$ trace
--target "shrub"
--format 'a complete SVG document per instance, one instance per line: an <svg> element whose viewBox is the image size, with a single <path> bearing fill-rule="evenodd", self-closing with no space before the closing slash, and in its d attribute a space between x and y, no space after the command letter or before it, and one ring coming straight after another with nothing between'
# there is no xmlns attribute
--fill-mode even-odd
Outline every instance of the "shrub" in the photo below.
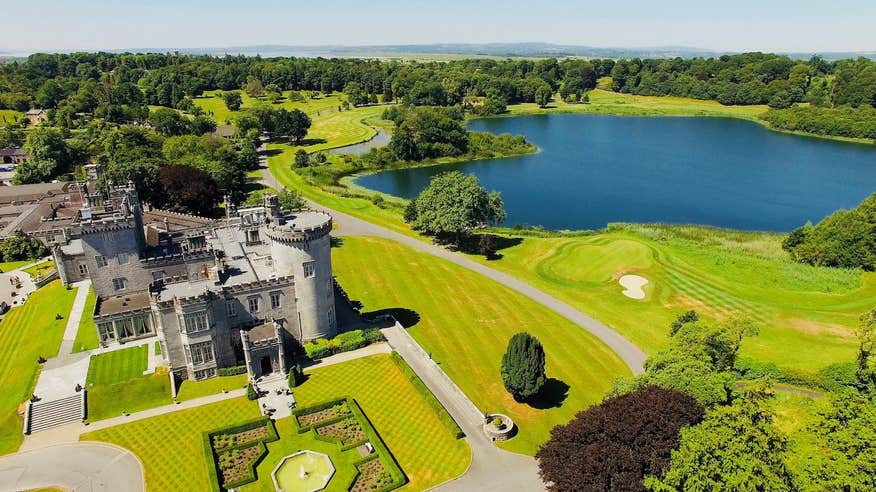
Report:
<svg viewBox="0 0 876 492"><path fill-rule="evenodd" d="M299 364L295 364L289 371L288 382L289 389L299 386L304 380L304 376L302 368Z"/></svg>
<svg viewBox="0 0 876 492"><path fill-rule="evenodd" d="M218 376L231 376L243 374L247 372L246 366L240 365L241 366L236 366L224 368L219 368L217 371Z"/></svg>
<svg viewBox="0 0 876 492"><path fill-rule="evenodd" d="M509 341L508 346L501 362L501 375L505 388L518 402L534 396L539 392L546 382L545 367L545 355L543 347L538 339L525 332L521 332L514 335Z"/></svg>
<svg viewBox="0 0 876 492"><path fill-rule="evenodd" d="M383 334L380 329L374 328L370 328L363 331L363 336L367 344L371 344L385 341L385 338Z"/></svg>
<svg viewBox="0 0 876 492"><path fill-rule="evenodd" d="M363 335L362 330L355 330L349 332L343 333L337 336L334 340L337 341L338 345L335 350L335 352L342 352L355 350L359 348L364 347L367 343Z"/></svg>
<svg viewBox="0 0 876 492"><path fill-rule="evenodd" d="M335 354L358 349L373 343L385 340L379 329L374 328L365 330L355 330L342 333L331 339L318 339L304 344L304 348L306 353L309 358L314 359L320 358Z"/></svg>
<svg viewBox="0 0 876 492"><path fill-rule="evenodd" d="M250 382L247 386L247 391L246 393L247 399L252 400L256 400L258 399L258 395L255 390L252 384Z"/></svg>

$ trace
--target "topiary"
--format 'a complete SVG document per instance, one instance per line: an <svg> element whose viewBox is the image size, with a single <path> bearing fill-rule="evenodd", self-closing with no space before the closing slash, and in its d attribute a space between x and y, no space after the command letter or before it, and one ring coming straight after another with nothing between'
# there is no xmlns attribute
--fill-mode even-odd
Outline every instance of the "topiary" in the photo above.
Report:
<svg viewBox="0 0 876 492"><path fill-rule="evenodd" d="M247 390L246 395L249 400L256 400L258 399L258 395L253 386L250 382L247 386Z"/></svg>

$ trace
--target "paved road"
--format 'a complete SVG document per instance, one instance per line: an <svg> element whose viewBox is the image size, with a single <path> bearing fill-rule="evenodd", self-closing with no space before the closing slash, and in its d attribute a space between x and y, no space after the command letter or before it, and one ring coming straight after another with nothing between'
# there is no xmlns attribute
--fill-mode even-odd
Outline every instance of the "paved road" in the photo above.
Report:
<svg viewBox="0 0 876 492"><path fill-rule="evenodd" d="M51 486L60 486L68 490L88 492L138 492L144 490L144 475L141 463L132 453L122 448L102 443L71 443L52 446L0 458L0 491L19 491Z"/></svg>
<svg viewBox="0 0 876 492"><path fill-rule="evenodd" d="M336 232L342 235L359 235L381 237L395 241L446 260L485 276L522 294L547 307L591 333L611 348L626 364L635 375L643 372L643 366L646 356L640 349L612 329L572 307L568 304L528 284L501 272L441 247L436 246L328 208L312 202L308 202L313 209L325 211L331 215L339 227ZM263 166L263 183L277 189L283 188L267 168Z"/></svg>
<svg viewBox="0 0 876 492"><path fill-rule="evenodd" d="M462 391L424 351L401 325L397 323L393 326L382 330L391 346L399 353L460 426L466 435L465 439L472 451L472 460L469 469L462 476L431 489L442 491L490 491L527 492L544 490L544 485L539 477L536 461L530 457L505 451L496 447L486 436L483 431L483 418L481 412Z"/></svg>

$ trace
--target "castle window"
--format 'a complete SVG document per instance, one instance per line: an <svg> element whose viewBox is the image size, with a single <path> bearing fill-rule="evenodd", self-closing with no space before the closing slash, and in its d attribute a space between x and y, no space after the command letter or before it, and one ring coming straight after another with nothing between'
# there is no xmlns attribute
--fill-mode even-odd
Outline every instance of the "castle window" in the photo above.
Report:
<svg viewBox="0 0 876 492"><path fill-rule="evenodd" d="M188 362L194 365L199 365L208 363L214 361L213 345L211 341L205 341L207 342L198 343L186 346L185 347L186 358Z"/></svg>
<svg viewBox="0 0 876 492"><path fill-rule="evenodd" d="M114 290L119 291L125 290L126 289L126 285L127 283L125 278L114 278L112 281Z"/></svg>
<svg viewBox="0 0 876 492"><path fill-rule="evenodd" d="M335 324L335 315L334 310L333 308L329 308L327 315L329 326L334 326Z"/></svg>
<svg viewBox="0 0 876 492"><path fill-rule="evenodd" d="M126 253L120 253L117 258L120 265L129 263L129 255Z"/></svg>
<svg viewBox="0 0 876 492"><path fill-rule="evenodd" d="M112 322L107 322L105 323L101 323L97 325L100 340L103 342L110 342L115 340L115 333Z"/></svg>
<svg viewBox="0 0 876 492"><path fill-rule="evenodd" d="M303 269L304 277L307 278L313 278L315 275L315 262L310 261L312 262L305 262L303 265Z"/></svg>
<svg viewBox="0 0 876 492"><path fill-rule="evenodd" d="M215 368L210 368L202 370L195 371L194 375L196 380L200 380L208 378L215 376Z"/></svg>
<svg viewBox="0 0 876 492"><path fill-rule="evenodd" d="M147 317L145 316L138 316L133 318L133 323L135 332L137 336L140 336L150 334L152 330Z"/></svg>
<svg viewBox="0 0 876 492"><path fill-rule="evenodd" d="M135 335L133 321L131 318L120 320L115 321L116 328L116 332L118 333L119 339L123 339L132 337Z"/></svg>
<svg viewBox="0 0 876 492"><path fill-rule="evenodd" d="M165 276L165 272L163 271L153 271L151 275L152 275L153 281L158 281L163 280Z"/></svg>
<svg viewBox="0 0 876 492"><path fill-rule="evenodd" d="M93 257L98 268L104 267L108 264L105 257L100 255L97 255Z"/></svg>
<svg viewBox="0 0 876 492"><path fill-rule="evenodd" d="M200 312L187 313L183 314L181 324L184 332L188 334L206 330L209 329L207 315L206 311L198 311Z"/></svg>
<svg viewBox="0 0 876 492"><path fill-rule="evenodd" d="M248 298L248 302L249 312L251 313L255 313L259 311L260 307L260 297L258 296L253 296Z"/></svg>
<svg viewBox="0 0 876 492"><path fill-rule="evenodd" d="M81 262L78 266L79 274L83 276L87 275L88 273L88 268L87 264Z"/></svg>
<svg viewBox="0 0 876 492"><path fill-rule="evenodd" d="M277 291L278 292L271 292L270 295L270 299L271 309L279 309L281 305L281 293Z"/></svg>
<svg viewBox="0 0 876 492"><path fill-rule="evenodd" d="M237 317L236 301L232 300L227 302L227 313L229 317Z"/></svg>

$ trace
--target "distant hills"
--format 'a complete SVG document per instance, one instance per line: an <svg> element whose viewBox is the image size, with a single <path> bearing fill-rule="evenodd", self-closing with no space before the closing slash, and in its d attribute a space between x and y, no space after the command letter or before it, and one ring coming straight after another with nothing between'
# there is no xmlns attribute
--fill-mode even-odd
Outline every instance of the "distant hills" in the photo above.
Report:
<svg viewBox="0 0 876 492"><path fill-rule="evenodd" d="M192 48L142 48L103 50L110 52L175 52L195 54L225 55L223 54L271 57L287 56L306 57L409 58L432 59L470 57L527 58L564 57L611 58L633 58L714 57L737 52L722 51L680 46L664 46L639 48L601 47L530 42L526 43L498 43L466 44L458 43L379 45L322 45L312 46L290 45L262 45ZM808 59L815 53L829 60L864 56L876 60L876 51L862 52L804 52L782 53L796 59ZM26 56L30 53L5 52L0 49L0 59Z"/></svg>

